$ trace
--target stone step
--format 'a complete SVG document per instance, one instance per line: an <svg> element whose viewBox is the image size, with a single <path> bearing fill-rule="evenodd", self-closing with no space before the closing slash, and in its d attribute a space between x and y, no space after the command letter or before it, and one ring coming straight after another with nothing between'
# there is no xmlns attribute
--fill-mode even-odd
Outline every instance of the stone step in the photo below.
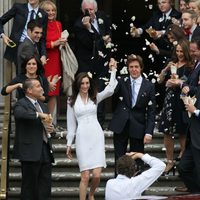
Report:
<svg viewBox="0 0 200 200"><path fill-rule="evenodd" d="M80 174L76 157L75 152L75 145L72 146L73 158L72 160L67 159L65 154L66 148L66 137L67 133L66 126L66 116L58 116L58 124L64 128L58 131L55 137L52 139L55 158L55 162L52 168L52 200L62 200L66 199L73 200L78 199L79 189ZM97 191L95 199L100 200L104 200L104 190L106 183L108 179L114 177L114 156L113 135L112 131L104 130L105 138L105 142L106 158L107 168L103 169L101 181L100 186ZM145 195L168 195L179 194L173 190L177 186L181 186L182 184L177 172L173 177L171 173L167 176L161 176L145 193ZM9 180L10 184L8 195L9 195L8 200L19 200L21 179L21 174L20 163L16 160L10 159L9 166L10 173L9 174ZM157 128L155 128L152 143L145 145L145 152L157 157L166 162L165 155L165 149L163 143L163 134L158 132ZM14 134L15 127L14 123L14 119L12 115L12 131L10 135L10 153L12 153ZM180 147L175 140L175 155L178 154ZM108 114L106 118L107 125L112 115ZM2 129L0 129L0 143L2 136ZM0 144L0 154L2 147ZM3 125L0 123L0 127ZM2 121L0 117L0 122ZM3 111L2 114L3 117Z"/></svg>
<svg viewBox="0 0 200 200"><path fill-rule="evenodd" d="M150 154L159 158L165 158L165 151L164 144L146 144L145 147L145 152ZM57 158L66 158L66 153L65 155L66 149L66 144L64 143L56 143L58 144L53 144L52 146L54 153L54 157ZM114 148L113 144L105 144L106 157L111 158L109 157L114 157ZM178 153L180 148L180 145L179 144L175 144L174 147L175 157ZM76 157L75 152L75 145L72 145L72 149L73 157ZM10 153L12 153L13 145L14 144L10 144ZM0 145L0 153L2 149L2 145Z"/></svg>
<svg viewBox="0 0 200 200"><path fill-rule="evenodd" d="M64 186L66 187L52 187L52 196L51 200L64 200L68 199L72 200L76 200L78 199L79 189L78 187L68 187L68 185ZM167 196L171 195L186 194L184 193L179 193L175 191L175 187L171 186L163 188L164 187L150 187L145 191L143 195L150 195ZM20 188L18 187L11 187L10 189L9 187L8 198L10 200L19 200L20 190ZM95 194L96 200L104 200L105 198L105 191L104 187L98 187L96 192Z"/></svg>
<svg viewBox="0 0 200 200"><path fill-rule="evenodd" d="M52 186L55 187L55 186L59 187L63 186L63 183L68 184L70 184L70 187L73 187L73 185L78 187L80 179L80 172L72 172L68 170L64 171L66 172L52 172ZM163 186L164 187L171 185L169 186L174 186L174 187L181 184L181 181L178 175L178 173L176 173L174 177L171 173L167 176L160 176L158 180L152 185L154 186L159 187ZM15 186L19 186L21 181L21 172L16 172L14 173L9 173L9 179L10 185L11 187ZM107 180L114 177L114 172L105 172L104 169L101 175L101 181L100 186L105 186ZM14 182L14 186L13 184Z"/></svg>

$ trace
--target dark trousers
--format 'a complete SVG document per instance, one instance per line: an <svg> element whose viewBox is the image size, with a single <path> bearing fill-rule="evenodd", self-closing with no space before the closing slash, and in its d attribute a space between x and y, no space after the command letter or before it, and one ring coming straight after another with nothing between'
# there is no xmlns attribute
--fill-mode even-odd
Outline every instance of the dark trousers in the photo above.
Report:
<svg viewBox="0 0 200 200"><path fill-rule="evenodd" d="M180 176L186 186L190 192L195 193L200 193L200 149L196 149L190 142L186 148L184 153L179 164L178 169Z"/></svg>
<svg viewBox="0 0 200 200"><path fill-rule="evenodd" d="M129 151L132 152L139 152L144 153L144 146L143 139L141 139L133 138L129 136L128 126L127 124L123 132L119 134L115 133L114 134L113 141L114 145L115 159L115 175L117 174L116 163L119 157L124 156L127 151L128 141L130 146L129 149ZM143 168L143 162L141 160L137 160L138 170L141 168Z"/></svg>
<svg viewBox="0 0 200 200"><path fill-rule="evenodd" d="M21 161L22 178L21 193L21 200L50 200L51 198L51 160L48 145L44 142L43 141L43 146L42 153L40 161L35 162L29 161Z"/></svg>

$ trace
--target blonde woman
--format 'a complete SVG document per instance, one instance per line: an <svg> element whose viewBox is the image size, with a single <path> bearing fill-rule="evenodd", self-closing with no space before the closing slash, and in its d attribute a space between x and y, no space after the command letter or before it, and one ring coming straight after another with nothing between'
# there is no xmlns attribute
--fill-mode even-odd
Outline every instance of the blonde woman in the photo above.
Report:
<svg viewBox="0 0 200 200"><path fill-rule="evenodd" d="M43 10L47 12L48 16L48 20L46 38L46 44L47 54L48 60L46 65L44 66L45 70L45 75L54 89L53 91L51 90L48 95L49 95L48 108L53 117L53 122L56 126L56 114L57 96L59 96L60 88L60 80L58 80L58 77L61 77L61 61L59 47L61 45L65 45L66 41L66 39L61 38L62 26L60 22L56 20L57 13L57 9L55 4L51 1L47 0L41 3L40 6ZM57 78L58 82L56 83L55 84Z"/></svg>

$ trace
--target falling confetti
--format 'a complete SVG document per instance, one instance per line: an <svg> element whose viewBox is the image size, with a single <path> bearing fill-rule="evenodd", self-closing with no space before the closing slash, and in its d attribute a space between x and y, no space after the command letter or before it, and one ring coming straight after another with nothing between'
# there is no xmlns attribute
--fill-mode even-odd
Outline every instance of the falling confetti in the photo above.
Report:
<svg viewBox="0 0 200 200"><path fill-rule="evenodd" d="M133 21L135 21L136 17L134 16L132 16L131 19Z"/></svg>
<svg viewBox="0 0 200 200"><path fill-rule="evenodd" d="M150 44L150 43L146 38L145 41L146 46L149 46Z"/></svg>

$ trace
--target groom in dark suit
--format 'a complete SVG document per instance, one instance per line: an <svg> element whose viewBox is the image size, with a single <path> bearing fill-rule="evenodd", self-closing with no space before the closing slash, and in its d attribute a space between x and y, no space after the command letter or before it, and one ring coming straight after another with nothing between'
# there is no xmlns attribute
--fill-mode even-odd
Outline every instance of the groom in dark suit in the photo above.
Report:
<svg viewBox="0 0 200 200"><path fill-rule="evenodd" d="M21 164L22 177L21 194L21 200L49 200L51 196L51 164L54 160L52 152L50 139L51 135L54 131L54 128L51 122L47 122L48 118L47 109L46 105L36 100L43 95L43 90L40 83L37 79L26 79L23 85L23 87L26 96L18 101L14 107L14 113L16 124L16 132L13 153L13 157L20 160Z"/></svg>
<svg viewBox="0 0 200 200"><path fill-rule="evenodd" d="M186 148L184 152L178 167L179 173L184 183L190 192L195 193L200 193L200 161L199 157L200 153L200 87L198 87L196 94L197 101L196 101L195 105L189 103L185 105L187 111L188 111L193 114L192 115L189 121Z"/></svg>
<svg viewBox="0 0 200 200"><path fill-rule="evenodd" d="M15 63L16 67L17 65L17 50L19 43L23 42L27 35L27 26L28 22L32 19L36 19L40 21L43 26L43 35L40 42L40 50L42 55L46 55L46 48L45 43L46 43L45 39L46 35L47 19L47 13L41 9L39 7L39 0L29 0L28 3L23 4L17 3L14 4L13 7L0 17L0 34L3 39L5 44L7 45L4 57L5 58L10 61ZM7 23L10 19L13 19L13 23L12 30L10 36L11 37L6 36L3 29L3 25ZM10 41L13 41L16 45L16 47L10 47L9 44ZM41 60L44 65L46 62L46 56L43 56Z"/></svg>
<svg viewBox="0 0 200 200"><path fill-rule="evenodd" d="M131 54L133 55L128 56L127 63L129 74L128 76L122 77L118 80L118 84L115 91L118 97L118 103L109 127L110 130L114 132L114 143L115 157L115 161L127 152L127 145L130 140L130 151L144 153L144 144L151 143L155 122L155 92L153 84L142 77L143 63L141 56Z"/></svg>

